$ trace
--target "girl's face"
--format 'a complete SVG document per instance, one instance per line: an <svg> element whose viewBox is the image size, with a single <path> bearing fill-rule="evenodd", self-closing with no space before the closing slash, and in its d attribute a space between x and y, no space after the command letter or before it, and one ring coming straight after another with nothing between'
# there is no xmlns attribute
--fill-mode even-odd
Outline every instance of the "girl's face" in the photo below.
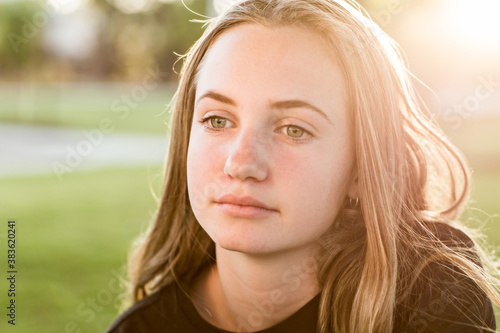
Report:
<svg viewBox="0 0 500 333"><path fill-rule="evenodd" d="M193 120L187 159L188 190L193 211L200 224L220 248L254 254L267 254L315 247L318 239L332 224L346 196L356 197L356 186L352 179L353 152L351 135L348 127L343 80L339 69L321 37L302 28L291 27L269 28L251 24L237 26L222 34L209 49L199 71Z"/></svg>

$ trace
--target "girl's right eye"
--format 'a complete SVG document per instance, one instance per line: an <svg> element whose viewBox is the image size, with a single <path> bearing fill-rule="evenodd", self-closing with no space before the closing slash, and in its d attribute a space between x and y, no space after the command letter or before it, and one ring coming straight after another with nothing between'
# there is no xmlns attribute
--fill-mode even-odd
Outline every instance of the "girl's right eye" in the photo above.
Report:
<svg viewBox="0 0 500 333"><path fill-rule="evenodd" d="M203 124L206 129L211 131L215 131L219 132L224 130L227 129L228 125L232 124L233 123L229 120L225 118L218 116L209 116L200 120L200 123Z"/></svg>

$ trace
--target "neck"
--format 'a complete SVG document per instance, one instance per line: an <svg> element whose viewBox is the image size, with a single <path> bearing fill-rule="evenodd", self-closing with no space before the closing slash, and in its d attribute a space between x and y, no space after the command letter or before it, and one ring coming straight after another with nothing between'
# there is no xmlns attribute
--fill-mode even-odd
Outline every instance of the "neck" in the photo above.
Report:
<svg viewBox="0 0 500 333"><path fill-rule="evenodd" d="M253 332L268 328L282 321L297 311L315 296L319 291L317 280L317 261L313 250L309 249L292 253L267 255L265 256L245 254L240 252L230 251L217 247L216 251L217 263L204 273L195 283L193 290L194 303L202 317L211 324L224 330L236 332Z"/></svg>

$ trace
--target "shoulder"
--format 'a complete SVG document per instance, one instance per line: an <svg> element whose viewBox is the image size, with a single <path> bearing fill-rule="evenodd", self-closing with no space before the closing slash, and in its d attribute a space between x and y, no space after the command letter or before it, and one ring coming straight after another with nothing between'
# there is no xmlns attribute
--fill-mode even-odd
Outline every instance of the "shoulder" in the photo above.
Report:
<svg viewBox="0 0 500 333"><path fill-rule="evenodd" d="M447 223L439 222L427 222L423 223L420 229L424 228L428 230L434 234L439 240L448 245L459 246L470 248L474 247L474 243L471 239L466 233L459 229Z"/></svg>
<svg viewBox="0 0 500 333"><path fill-rule="evenodd" d="M181 310L177 298L177 286L173 283L157 291L136 303L117 318L106 333L129 333L154 332L163 330L167 327L176 326L176 318ZM176 332L174 329L172 332Z"/></svg>
<svg viewBox="0 0 500 333"><path fill-rule="evenodd" d="M406 328L397 331L402 333L409 332L495 332L495 317L491 302L485 294L470 277L454 263L441 259L438 254L433 260L414 263L413 280L405 298L405 302L398 307L399 315L404 314L404 318L400 317L396 319L397 326ZM463 255L476 265L481 267L481 262L476 252L474 243L468 235L460 230L447 224L434 222L423 224L419 233L430 242L440 242L446 247Z"/></svg>
<svg viewBox="0 0 500 333"><path fill-rule="evenodd" d="M462 230L450 224L442 222L423 222L421 223L416 223L411 227L408 228L405 233L408 233L429 245L432 244L440 243L454 250L468 250L473 249L475 245L471 238Z"/></svg>

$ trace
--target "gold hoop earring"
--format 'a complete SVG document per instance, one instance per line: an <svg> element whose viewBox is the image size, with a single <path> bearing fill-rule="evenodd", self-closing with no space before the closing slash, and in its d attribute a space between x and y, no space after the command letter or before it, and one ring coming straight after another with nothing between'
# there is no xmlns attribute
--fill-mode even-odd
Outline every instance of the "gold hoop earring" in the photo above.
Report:
<svg viewBox="0 0 500 333"><path fill-rule="evenodd" d="M358 207L359 201L359 197L355 198L357 199L349 198L349 203L351 207L352 208L354 209Z"/></svg>

